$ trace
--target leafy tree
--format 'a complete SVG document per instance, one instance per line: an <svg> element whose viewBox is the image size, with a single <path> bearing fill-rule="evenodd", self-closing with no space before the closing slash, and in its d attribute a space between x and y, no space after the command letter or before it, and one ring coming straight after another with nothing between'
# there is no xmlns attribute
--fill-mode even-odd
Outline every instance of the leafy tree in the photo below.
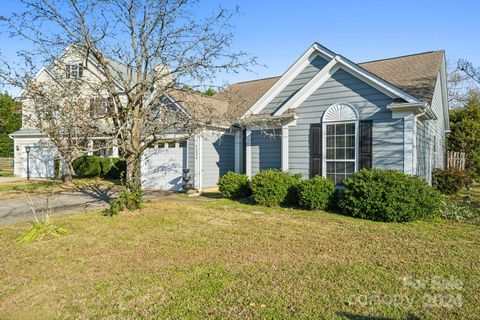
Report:
<svg viewBox="0 0 480 320"><path fill-rule="evenodd" d="M447 138L448 150L466 152L466 168L477 176L480 174L480 101L477 96L473 95L464 108L458 108L450 111L450 120L451 132Z"/></svg>
<svg viewBox="0 0 480 320"><path fill-rule="evenodd" d="M13 145L13 141L8 135L13 132L18 130L21 126L21 120L20 107L18 103L9 95L6 93L2 93L4 94L0 94L0 157L12 157L14 152Z"/></svg>
<svg viewBox="0 0 480 320"><path fill-rule="evenodd" d="M204 95L208 96L212 96L216 94L217 93L216 90L215 90L212 88L208 88L204 93Z"/></svg>

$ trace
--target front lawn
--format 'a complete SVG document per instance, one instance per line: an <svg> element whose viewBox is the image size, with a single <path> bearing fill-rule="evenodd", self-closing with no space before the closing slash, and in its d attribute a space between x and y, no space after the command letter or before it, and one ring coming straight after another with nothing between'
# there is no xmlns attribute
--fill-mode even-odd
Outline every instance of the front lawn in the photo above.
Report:
<svg viewBox="0 0 480 320"><path fill-rule="evenodd" d="M70 234L60 238L23 245L16 243L16 239L31 226L27 222L0 229L0 247L3 258L0 263L0 319L88 318L131 319L153 318L192 319L216 318L245 319L325 318L358 319L376 316L397 319L473 318L480 313L480 230L478 226L451 222L382 223L356 219L334 214L277 208L273 209L240 204L226 200L175 196L146 204L141 211L108 218L94 212L55 218L57 224L68 229Z"/></svg>
<svg viewBox="0 0 480 320"><path fill-rule="evenodd" d="M30 192L57 191L72 191L92 184L104 186L112 186L119 183L116 181L105 180L97 178L83 178L79 179L75 179L70 183L64 183L60 180L21 180L13 182L8 182L0 184L0 197L8 197L14 195L21 195L25 192Z"/></svg>

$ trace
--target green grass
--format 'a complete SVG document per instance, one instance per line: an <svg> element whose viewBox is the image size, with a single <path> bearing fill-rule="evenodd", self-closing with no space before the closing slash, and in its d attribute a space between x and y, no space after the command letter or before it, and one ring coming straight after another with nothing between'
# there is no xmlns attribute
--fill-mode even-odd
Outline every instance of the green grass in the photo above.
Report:
<svg viewBox="0 0 480 320"><path fill-rule="evenodd" d="M106 180L91 178L93 179L83 178L81 179L74 179L72 183L67 184L63 184L61 180L32 180L28 181L24 180L16 182L12 182L8 183L0 184L0 194L17 193L23 191L33 192L38 191L53 190L58 191L67 190L73 190L84 187L94 184L104 186L111 186L119 183L115 181Z"/></svg>
<svg viewBox="0 0 480 320"><path fill-rule="evenodd" d="M336 214L277 208L254 207L222 199L171 197L155 202L147 202L142 210L109 218L98 212L83 213L54 219L55 225L69 230L68 236L22 245L16 240L32 226L28 222L1 228L0 235L0 319L97 319L101 318L118 319L275 319L296 318L359 319L377 316L395 319L417 318L422 319L472 318L480 313L480 231L479 226L449 222L382 223L356 219ZM447 307L428 304L438 294L445 298L461 299L462 305ZM402 277L419 279L417 287L403 282Z"/></svg>
<svg viewBox="0 0 480 320"><path fill-rule="evenodd" d="M42 190L57 186L61 183L60 181L46 180L32 180L30 181L25 181L9 183L1 184L0 187L0 192L25 191L31 191Z"/></svg>
<svg viewBox="0 0 480 320"><path fill-rule="evenodd" d="M0 169L0 177L8 177L13 176L13 172L11 171L1 171Z"/></svg>

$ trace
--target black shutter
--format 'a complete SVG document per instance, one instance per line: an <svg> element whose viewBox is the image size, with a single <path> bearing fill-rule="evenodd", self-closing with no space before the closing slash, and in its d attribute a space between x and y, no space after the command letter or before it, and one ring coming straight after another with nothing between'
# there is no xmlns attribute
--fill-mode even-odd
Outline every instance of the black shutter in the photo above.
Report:
<svg viewBox="0 0 480 320"><path fill-rule="evenodd" d="M65 64L66 78L70 78L70 69L68 63L66 66Z"/></svg>
<svg viewBox="0 0 480 320"><path fill-rule="evenodd" d="M318 175L322 175L322 124L311 124L310 129L310 172L311 178Z"/></svg>
<svg viewBox="0 0 480 320"><path fill-rule="evenodd" d="M360 169L372 169L372 121L361 121L360 124Z"/></svg>

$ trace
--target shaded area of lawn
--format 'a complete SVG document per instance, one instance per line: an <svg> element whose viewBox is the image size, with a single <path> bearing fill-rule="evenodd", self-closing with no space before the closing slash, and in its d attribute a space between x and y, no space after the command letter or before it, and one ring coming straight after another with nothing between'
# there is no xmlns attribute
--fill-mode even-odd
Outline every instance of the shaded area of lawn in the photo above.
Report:
<svg viewBox="0 0 480 320"><path fill-rule="evenodd" d="M109 318L113 319L138 318L228 318L232 319L259 318L324 318L359 319L371 317L401 319L471 318L480 312L480 275L479 262L480 229L472 224L420 222L404 224L388 224L355 219L328 213L254 207L220 199L175 197L149 203L139 212L122 214L113 218L102 217L99 211L54 219L56 223L70 230L66 237L21 246L14 241L31 226L24 223L0 229L0 249L4 258L0 263L0 318ZM403 281L403 277L424 281L448 279L462 283L457 289L420 288ZM436 293L461 298L462 306L453 305L449 308L432 304Z"/></svg>
<svg viewBox="0 0 480 320"><path fill-rule="evenodd" d="M102 186L104 187L108 186L119 185L119 181L113 180L107 180L96 178L88 179L90 178L83 178L79 179L75 179L70 183L64 183L60 180L23 180L12 182L8 182L0 184L0 196L9 196L17 194L21 194L24 192L61 191L78 191L86 187L94 186Z"/></svg>
<svg viewBox="0 0 480 320"><path fill-rule="evenodd" d="M0 177L8 177L13 176L13 171L4 171L0 170Z"/></svg>

